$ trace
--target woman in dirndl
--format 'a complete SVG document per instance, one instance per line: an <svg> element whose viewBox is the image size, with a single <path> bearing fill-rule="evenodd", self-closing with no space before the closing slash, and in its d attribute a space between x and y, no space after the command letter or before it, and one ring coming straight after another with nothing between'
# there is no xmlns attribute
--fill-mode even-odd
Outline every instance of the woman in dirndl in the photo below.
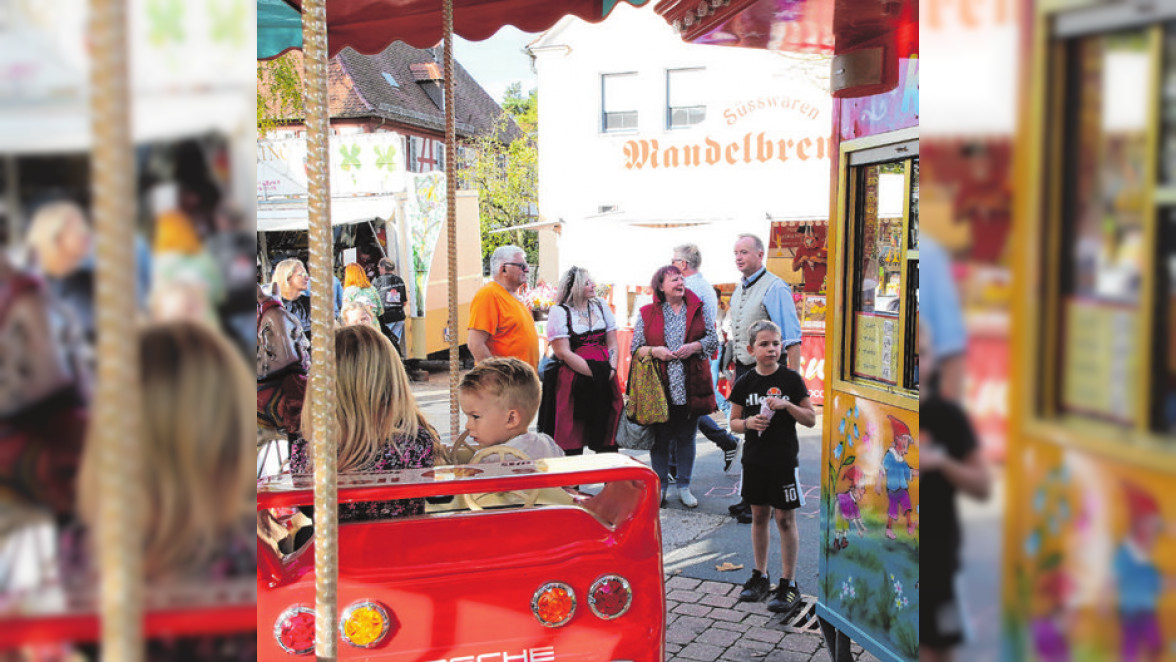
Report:
<svg viewBox="0 0 1176 662"><path fill-rule="evenodd" d="M540 415L540 427L550 427L550 434L567 455L580 455L586 447L596 452L616 452L615 435L623 405L617 374L618 349L615 319L607 304L596 295L594 281L585 269L573 266L560 279L555 305L550 309L546 333L558 365L544 371L544 403L548 416Z"/></svg>

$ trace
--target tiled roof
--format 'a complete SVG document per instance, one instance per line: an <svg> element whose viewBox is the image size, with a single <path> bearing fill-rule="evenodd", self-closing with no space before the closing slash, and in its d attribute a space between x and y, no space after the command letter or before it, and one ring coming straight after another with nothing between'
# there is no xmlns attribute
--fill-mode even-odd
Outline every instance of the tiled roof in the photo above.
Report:
<svg viewBox="0 0 1176 662"><path fill-rule="evenodd" d="M395 123L432 132L444 132L445 115L442 107L432 99L425 86L441 86L443 79L443 68L432 50L412 48L401 42L395 42L381 53L367 57L347 47L330 61L328 78L330 111L333 118L383 118ZM464 138L480 135L493 128L503 110L460 64L455 62L457 129L458 136ZM301 51L291 51L286 57L293 57L296 67L301 68ZM507 140L521 136L521 132L511 123ZM443 98L435 88L432 92L439 102ZM394 88L388 80L389 75L397 83Z"/></svg>

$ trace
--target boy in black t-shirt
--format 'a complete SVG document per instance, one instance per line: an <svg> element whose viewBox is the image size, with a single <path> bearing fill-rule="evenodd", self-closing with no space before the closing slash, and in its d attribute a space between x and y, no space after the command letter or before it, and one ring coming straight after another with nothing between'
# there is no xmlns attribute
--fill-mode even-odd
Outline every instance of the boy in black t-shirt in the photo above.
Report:
<svg viewBox="0 0 1176 662"><path fill-rule="evenodd" d="M749 330L749 351L756 359L756 367L737 381L728 400L731 404L730 423L732 432L745 434L742 497L752 507L752 539L755 568L739 597L741 601L762 601L771 593L767 562L770 540L769 522L773 508L781 541L782 575L775 595L768 605L769 611L786 613L795 608L800 598L795 572L799 541L794 510L805 503L799 482L797 422L809 427L815 426L816 416L808 396L808 390L800 374L779 364L782 347L780 328L769 320L754 322Z"/></svg>
<svg viewBox="0 0 1176 662"><path fill-rule="evenodd" d="M933 379L927 379L920 391L919 456L921 475L920 567L923 603L920 613L920 660L932 662L948 662L953 659L953 649L964 641L964 615L960 598L955 589L958 577L961 530L955 499L957 490L981 500L988 498L990 479L974 433L966 414L959 405L943 398L934 390L925 386ZM919 349L920 372L929 377L936 376L929 330L920 324Z"/></svg>

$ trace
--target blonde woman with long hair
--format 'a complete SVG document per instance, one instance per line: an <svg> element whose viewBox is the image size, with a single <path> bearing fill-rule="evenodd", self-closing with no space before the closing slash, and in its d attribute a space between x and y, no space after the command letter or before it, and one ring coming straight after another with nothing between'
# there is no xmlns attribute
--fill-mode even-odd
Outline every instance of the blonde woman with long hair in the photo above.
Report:
<svg viewBox="0 0 1176 662"><path fill-rule="evenodd" d="M338 449L338 470L340 474L389 471L431 467L434 463L433 445L438 435L420 410L411 392L407 375L391 342L374 328L364 325L339 327L334 333L337 374L334 423ZM376 519L424 513L423 499L398 501L340 504L340 521L350 521ZM291 469L295 475L312 471L309 445L306 440L298 440L291 447ZM310 429L309 409L303 409L303 429Z"/></svg>
<svg viewBox="0 0 1176 662"><path fill-rule="evenodd" d="M615 319L609 306L596 295L596 285L587 270L573 265L561 278L554 306L549 313L547 336L558 364L544 371L545 406L539 411L539 432L549 433L567 455L580 455L588 447L596 452L617 452L615 438L623 404L616 368L619 355Z"/></svg>
<svg viewBox="0 0 1176 662"><path fill-rule="evenodd" d="M296 258L289 258L278 263L274 268L272 281L274 288L272 294L279 297L286 309L297 317L308 340L311 338L310 297L307 293L310 281L309 274L303 262Z"/></svg>
<svg viewBox="0 0 1176 662"><path fill-rule="evenodd" d="M247 405L252 399L253 381L244 358L229 341L207 325L185 321L147 326L139 335L141 389L141 446L145 469L136 501L141 505L140 531L146 580L155 586L178 580L199 583L252 576L256 572L254 444L254 413ZM97 448L91 443L83 450L77 500L82 527L66 537L66 549L82 556L67 565L80 573L68 580L88 585L92 583L91 532L96 524L101 505ZM147 660L174 660L195 650L200 660L242 660L255 658L255 635L245 636L213 636L149 642Z"/></svg>

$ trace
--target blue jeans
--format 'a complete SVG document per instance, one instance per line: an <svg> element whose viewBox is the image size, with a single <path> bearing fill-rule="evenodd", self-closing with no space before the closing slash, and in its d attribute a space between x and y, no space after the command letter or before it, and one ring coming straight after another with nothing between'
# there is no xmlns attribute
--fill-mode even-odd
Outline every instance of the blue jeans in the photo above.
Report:
<svg viewBox="0 0 1176 662"><path fill-rule="evenodd" d="M720 372L719 359L713 359L710 361L712 376L712 384L716 387L715 392L716 402L718 409L729 415L730 408L730 404L717 389L718 378Z"/></svg>
<svg viewBox="0 0 1176 662"><path fill-rule="evenodd" d="M671 405L669 409L669 421L654 425L655 442L651 452L651 462L663 489L668 485L668 470L672 448L676 462L677 472L676 484L681 488L689 486L695 458L695 439L698 427L698 416L692 414L686 405Z"/></svg>
<svg viewBox="0 0 1176 662"><path fill-rule="evenodd" d="M734 444L737 444L737 439L729 434L728 431L722 428L708 415L700 417L698 423L698 431L702 433L706 438L724 450Z"/></svg>
<svg viewBox="0 0 1176 662"><path fill-rule="evenodd" d="M392 334L396 336L399 342L401 347L403 347L404 341L404 336L405 322L403 321L394 322L388 325L389 328Z"/></svg>

